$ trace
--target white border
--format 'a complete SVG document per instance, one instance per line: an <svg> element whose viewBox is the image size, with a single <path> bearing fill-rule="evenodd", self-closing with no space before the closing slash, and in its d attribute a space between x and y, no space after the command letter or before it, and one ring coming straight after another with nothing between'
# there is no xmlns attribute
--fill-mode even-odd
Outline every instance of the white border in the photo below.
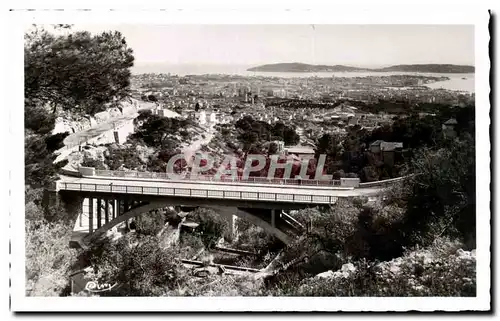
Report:
<svg viewBox="0 0 500 321"><path fill-rule="evenodd" d="M487 46L489 38L487 8L480 9L470 7L459 9L453 6L427 6L422 4L406 6L382 6L368 2L362 5L332 6L324 5L309 9L306 4L297 9L282 4L262 3L259 8L255 3L239 5L236 11L232 5L217 6L212 3L197 6L203 10L174 10L160 11L153 9L143 11L131 10L110 12L107 8L90 11L38 11L34 12L20 11L8 13L3 30L8 30L6 46L2 46L7 56L7 102L10 114L10 136L7 142L8 146L11 173L10 180L11 197L9 201L11 218L12 265L11 269L12 285L12 310L17 311L205 311L397 311L415 310L430 311L488 310L490 306L490 251L489 203L490 199L489 182L489 115L488 80L489 64ZM477 260L477 298L313 298L275 297L257 298L253 297L143 298L30 298L24 296L24 172L22 164L24 160L23 92L23 71L22 34L24 25L34 23L167 24L173 23L194 24L289 24L293 23L308 24L474 24L476 40L476 98L477 208Z"/></svg>

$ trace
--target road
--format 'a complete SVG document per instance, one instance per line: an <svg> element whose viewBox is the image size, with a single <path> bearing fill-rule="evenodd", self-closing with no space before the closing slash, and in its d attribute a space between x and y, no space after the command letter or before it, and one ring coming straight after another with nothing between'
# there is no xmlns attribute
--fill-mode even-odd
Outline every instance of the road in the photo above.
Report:
<svg viewBox="0 0 500 321"><path fill-rule="evenodd" d="M67 136L63 142L66 146L71 147L83 143L88 140L92 138L96 137L119 126L124 123L134 119L140 114L136 113L138 112L125 114L119 117L112 118L105 122L93 127ZM151 103L139 102L139 110L150 110L155 108L157 104Z"/></svg>
<svg viewBox="0 0 500 321"><path fill-rule="evenodd" d="M265 186L261 184L237 184L230 182L226 183L220 182L215 183L205 182L187 182L139 179L95 178L86 177L82 178L61 175L61 182L94 185L92 184L103 185L111 185L116 188L112 191L118 190L117 186L170 189L169 188L196 190L207 190L251 193L259 193L263 194L267 193L304 195L345 197L370 196L380 194L384 189L379 187L350 189L335 187L325 187L317 188L292 186L272 185L266 184ZM223 188L222 185L227 185L227 188Z"/></svg>
<svg viewBox="0 0 500 321"><path fill-rule="evenodd" d="M76 145L81 144L108 131L112 130L120 125L136 118L139 114L135 113L131 114L120 116L122 117L112 119L107 122L99 124L99 125L70 135L65 138L63 142L67 146L71 147Z"/></svg>

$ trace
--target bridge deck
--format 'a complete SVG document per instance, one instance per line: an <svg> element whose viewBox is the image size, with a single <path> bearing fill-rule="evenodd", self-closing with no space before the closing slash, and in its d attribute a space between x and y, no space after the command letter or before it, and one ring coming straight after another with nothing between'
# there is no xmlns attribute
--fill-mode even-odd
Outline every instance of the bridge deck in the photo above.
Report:
<svg viewBox="0 0 500 321"><path fill-rule="evenodd" d="M203 182L177 182L153 180L112 179L87 177L81 178L65 176L61 176L61 180L57 184L57 190L63 190L80 191L102 193L174 196L196 198L229 199L236 199L252 201L285 202L295 203L334 204L337 197L371 196L381 192L383 188L364 188L348 189L335 187L327 188L312 188L308 186L289 186L285 187L278 185L257 186L246 184L226 184Z"/></svg>

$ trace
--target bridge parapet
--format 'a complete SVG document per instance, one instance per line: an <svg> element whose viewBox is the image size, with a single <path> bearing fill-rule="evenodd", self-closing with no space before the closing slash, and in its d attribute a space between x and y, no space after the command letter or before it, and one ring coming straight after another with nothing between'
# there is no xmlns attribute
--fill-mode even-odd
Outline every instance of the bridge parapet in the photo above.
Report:
<svg viewBox="0 0 500 321"><path fill-rule="evenodd" d="M359 187L360 183L360 179L358 178L341 178L340 181L340 186L345 187Z"/></svg>
<svg viewBox="0 0 500 321"><path fill-rule="evenodd" d="M212 182L252 184L287 185L295 186L324 187L353 188L361 188L386 187L402 181L408 177L401 177L379 181L361 183L359 178L342 178L339 180L325 180L303 179L288 179L260 177L249 177L244 179L240 177L235 178L229 177L216 177L213 175L202 175L190 176L188 173L181 177L172 178L167 173L159 172L120 171L104 170L98 170L92 167L79 167L77 172L68 172L63 174L73 176L103 178L120 178L143 179L149 179L180 182L180 181L189 182Z"/></svg>
<svg viewBox="0 0 500 321"><path fill-rule="evenodd" d="M96 172L95 168L91 167L79 167L79 173L84 176L95 176L96 174Z"/></svg>
<svg viewBox="0 0 500 321"><path fill-rule="evenodd" d="M406 177L401 177L390 179L380 181L368 182L364 183L360 183L359 186L360 188L379 187L384 187L389 186L395 184L393 183L401 182L408 177L404 176Z"/></svg>
<svg viewBox="0 0 500 321"><path fill-rule="evenodd" d="M340 180L325 180L303 179L286 179L278 178L256 177L249 177L245 179L238 177L234 179L231 177L225 177L223 176L219 178L212 175L197 175L192 177L188 173L183 177L174 180L193 181L212 182L216 181L225 182L254 183L280 185L313 186L343 186ZM159 179L166 180L173 180L167 173L159 172L120 171L102 170L95 170L95 176L106 177L133 178ZM347 187L352 187L348 185L344 185Z"/></svg>

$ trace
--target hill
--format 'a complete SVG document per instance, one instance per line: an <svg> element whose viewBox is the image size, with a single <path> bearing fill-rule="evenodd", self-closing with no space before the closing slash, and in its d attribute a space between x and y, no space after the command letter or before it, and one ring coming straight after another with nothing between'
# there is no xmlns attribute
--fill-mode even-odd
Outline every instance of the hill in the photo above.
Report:
<svg viewBox="0 0 500 321"><path fill-rule="evenodd" d="M250 71L273 72L345 72L366 71L369 69L340 65L335 65L331 66L325 65L313 65L301 63L279 63L277 64L268 64L255 67L247 69Z"/></svg>
<svg viewBox="0 0 500 321"><path fill-rule="evenodd" d="M364 72L368 71L377 72L412 72L435 73L474 73L476 67L467 65L439 64L423 64L401 65L396 65L383 68L363 68L341 65L315 65L300 63L279 63L275 64L267 64L247 69L248 71L269 72Z"/></svg>
<svg viewBox="0 0 500 321"><path fill-rule="evenodd" d="M415 72L438 73L475 73L475 67L467 65L440 64L413 64L411 65L397 65L384 68L377 69L374 71L387 72L399 71L408 72Z"/></svg>

